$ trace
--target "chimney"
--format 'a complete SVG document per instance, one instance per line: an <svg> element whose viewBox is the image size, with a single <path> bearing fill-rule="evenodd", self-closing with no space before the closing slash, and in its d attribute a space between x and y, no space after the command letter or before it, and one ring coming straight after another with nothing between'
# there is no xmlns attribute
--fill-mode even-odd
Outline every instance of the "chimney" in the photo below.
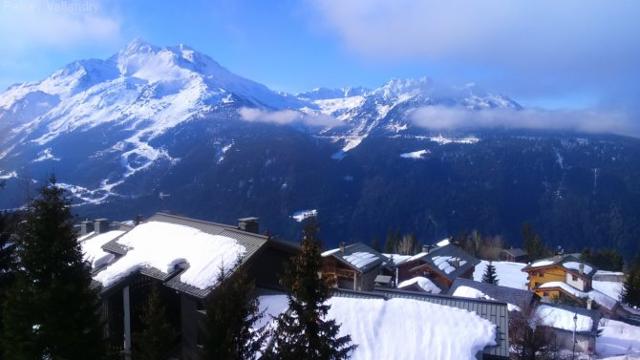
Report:
<svg viewBox="0 0 640 360"><path fill-rule="evenodd" d="M579 271L582 276L584 273L584 263L579 263Z"/></svg>
<svg viewBox="0 0 640 360"><path fill-rule="evenodd" d="M259 233L259 218L255 217L245 217L247 218L242 218L238 219L238 229L248 232L254 233L257 234Z"/></svg>
<svg viewBox="0 0 640 360"><path fill-rule="evenodd" d="M589 300L588 298L586 302L587 308L587 309L591 310L592 308L592 306L593 300L589 298Z"/></svg>
<svg viewBox="0 0 640 360"><path fill-rule="evenodd" d="M430 244L424 244L422 247L422 252L427 253L427 254L430 253L431 249L432 249L432 245Z"/></svg>
<svg viewBox="0 0 640 360"><path fill-rule="evenodd" d="M80 223L80 236L88 234L94 230L94 227L92 222L88 220L85 220Z"/></svg>
<svg viewBox="0 0 640 360"><path fill-rule="evenodd" d="M108 219L104 218L98 218L100 219L95 219L94 224L94 231L98 234L108 231Z"/></svg>
<svg viewBox="0 0 640 360"><path fill-rule="evenodd" d="M341 254L344 254L345 252L345 242L340 242L339 245Z"/></svg>

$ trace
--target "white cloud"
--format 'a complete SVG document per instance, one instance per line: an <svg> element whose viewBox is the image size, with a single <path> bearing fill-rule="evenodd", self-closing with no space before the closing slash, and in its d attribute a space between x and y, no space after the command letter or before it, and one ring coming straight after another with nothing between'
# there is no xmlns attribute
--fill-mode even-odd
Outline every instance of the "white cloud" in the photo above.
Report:
<svg viewBox="0 0 640 360"><path fill-rule="evenodd" d="M27 51L38 47L65 48L80 44L90 44L94 42L106 42L115 40L119 37L121 28L120 22L115 16L108 14L100 0L0 0L0 41L4 49L16 52Z"/></svg>
<svg viewBox="0 0 640 360"><path fill-rule="evenodd" d="M584 110L550 110L534 109L516 110L504 109L470 110L462 108L457 108L434 106L429 106L413 110L408 115L412 122L418 126L432 130L471 129L491 128L569 130L590 133L606 133L630 136L640 136L640 128L632 122L626 114L621 112L611 112Z"/></svg>
<svg viewBox="0 0 640 360"><path fill-rule="evenodd" d="M444 71L454 77L466 71L485 78L480 80L486 85L520 98L571 96L578 94L594 95L595 103L624 103L636 108L640 77L637 66L640 61L640 22L638 18L640 2L633 0L613 0L609 1L589 0L484 0L480 1L470 0L312 0L314 14L313 25L319 24L333 33L348 51L362 55L363 61L370 62L423 64Z"/></svg>
<svg viewBox="0 0 640 360"><path fill-rule="evenodd" d="M292 110L267 111L259 109L244 107L238 110L242 120L250 122L260 122L278 124L282 125L300 123L310 126L326 127L333 126L340 124L339 120L327 115L319 114L310 114Z"/></svg>

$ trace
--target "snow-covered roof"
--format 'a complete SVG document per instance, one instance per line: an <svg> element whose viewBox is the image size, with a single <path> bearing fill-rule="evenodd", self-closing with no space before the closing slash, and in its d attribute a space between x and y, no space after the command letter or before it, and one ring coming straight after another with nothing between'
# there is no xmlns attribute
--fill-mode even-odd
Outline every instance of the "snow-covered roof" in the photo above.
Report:
<svg viewBox="0 0 640 360"><path fill-rule="evenodd" d="M387 258L372 248L362 243L356 243L344 246L344 250L340 247L326 251L321 254L324 257L332 256L344 264L360 272L366 272L379 265L386 263Z"/></svg>
<svg viewBox="0 0 640 360"><path fill-rule="evenodd" d="M591 266L583 262L573 261L566 261L562 263L562 265L566 269L580 272L581 271L585 274L589 276L593 273L595 273L595 269Z"/></svg>
<svg viewBox="0 0 640 360"><path fill-rule="evenodd" d="M449 290L448 294L455 296L478 298L494 299L509 304L509 309L510 311L525 307L532 303L535 295L531 291L497 285L494 285L462 278L459 278L454 281ZM471 289L475 289L477 292L468 291L469 287ZM463 290L457 291L460 288L466 288Z"/></svg>
<svg viewBox="0 0 640 360"><path fill-rule="evenodd" d="M447 360L470 359L487 347L496 344L496 326L472 312L460 309L412 299L396 298L391 299L364 297L358 298L337 294L326 302L331 306L328 315L340 324L340 335L350 335L353 343L358 345L351 355L351 359L418 359L429 358Z"/></svg>
<svg viewBox="0 0 640 360"><path fill-rule="evenodd" d="M245 261L266 243L266 237L239 230L235 227L165 214L157 214L150 219L102 246L102 250L118 250L113 253L119 257L95 274L94 279L106 289L117 284L137 272L163 280L167 286L201 297L205 297L216 284L220 269L231 271L237 264Z"/></svg>
<svg viewBox="0 0 640 360"><path fill-rule="evenodd" d="M486 294L477 288L464 285L460 285L452 292L452 296L467 298L480 299L497 300ZM516 305L507 302L508 311L521 311L521 308Z"/></svg>
<svg viewBox="0 0 640 360"><path fill-rule="evenodd" d="M367 298L400 299L407 299L421 301L456 308L475 313L484 319L489 321L496 326L496 333L497 345L485 348L484 353L491 356L508 357L509 353L508 337L507 333L508 325L508 313L507 304L499 302L483 299L471 299L454 297L446 295L428 293L424 292L410 291L402 289L388 289L378 288L373 292L365 293L342 289L333 289L334 295L338 295L344 297ZM405 320L409 320L408 316Z"/></svg>
<svg viewBox="0 0 640 360"><path fill-rule="evenodd" d="M437 247L428 252L422 252L407 259L400 264L406 264L418 261L430 265L429 267L436 272L452 281L478 264L478 260L457 246L441 241L442 246Z"/></svg>
<svg viewBox="0 0 640 360"><path fill-rule="evenodd" d="M598 270L594 267L582 261L573 255L557 255L551 258L541 259L533 262L527 265L522 271L528 271L551 266L557 266L562 265L563 268L570 272L578 274L582 265L583 269L583 275L590 277Z"/></svg>
<svg viewBox="0 0 640 360"><path fill-rule="evenodd" d="M441 289L436 285L429 279L424 277L416 277L400 282L397 287L401 289L411 287L415 285L423 291L430 293L437 294L441 293Z"/></svg>
<svg viewBox="0 0 640 360"><path fill-rule="evenodd" d="M99 268L111 262L115 257L115 255L107 252L102 249L102 246L118 237L126 232L123 230L113 230L99 234L92 232L78 239L83 253L83 260L90 263L93 269Z"/></svg>
<svg viewBox="0 0 640 360"><path fill-rule="evenodd" d="M594 289L587 292L581 291L563 282L559 281L554 281L540 284L538 288L542 289L546 289L557 288L577 298L586 299L590 299L594 301L599 305L609 310L611 310L616 306L618 302L616 298L613 298L599 291Z"/></svg>
<svg viewBox="0 0 640 360"><path fill-rule="evenodd" d="M557 304L541 304L535 310L535 315L540 325L547 326L560 330L571 331L575 331L585 333L592 333L596 331L600 317L597 311Z"/></svg>

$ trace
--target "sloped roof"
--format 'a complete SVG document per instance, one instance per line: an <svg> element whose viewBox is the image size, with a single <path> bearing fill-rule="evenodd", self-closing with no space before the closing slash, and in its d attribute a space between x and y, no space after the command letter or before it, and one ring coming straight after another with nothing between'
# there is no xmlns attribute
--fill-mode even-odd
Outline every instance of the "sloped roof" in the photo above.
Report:
<svg viewBox="0 0 640 360"><path fill-rule="evenodd" d="M426 263L431 268L442 276L447 278L452 281L476 266L480 261L466 252L462 249L455 245L451 244L436 248L429 252L422 252L410 258L400 265L416 262Z"/></svg>
<svg viewBox="0 0 640 360"><path fill-rule="evenodd" d="M582 334L596 336L598 329L599 323L602 316L597 310L578 307L563 304L555 303L542 303L537 307L546 307L558 309L566 311L575 314L590 318L592 322L592 328L588 331L577 331L577 333ZM573 332L570 330L562 329L553 327L556 331L560 331Z"/></svg>
<svg viewBox="0 0 640 360"><path fill-rule="evenodd" d="M581 260L575 256L570 254L568 255L558 255L551 257L537 260L528 264L521 270L527 272L540 269L557 266L561 266L568 272L576 274L580 274L580 265L583 265L583 275L591 278L597 271L596 267Z"/></svg>
<svg viewBox="0 0 640 360"><path fill-rule="evenodd" d="M266 244L268 240L267 236L243 231L234 226L194 219L163 213L158 213L149 219L144 223L156 222L181 225L193 228L210 235L215 235L233 239L245 249L240 261L240 265L244 264ZM197 297L204 298L212 291L215 286L203 289L188 284L180 280L180 274L186 271L189 265L185 263L186 267L177 266L175 271L168 273L156 268L148 266L140 269L139 273L159 280L164 282L166 286ZM129 249L118 242L119 237L102 246L104 250L116 254L118 257L115 261L126 256ZM110 286L108 288L117 286L121 281ZM103 289L104 292L109 289Z"/></svg>
<svg viewBox="0 0 640 360"><path fill-rule="evenodd" d="M471 287L480 291L490 297L499 301L509 303L521 307L530 305L536 295L532 292L525 290L490 284L479 282L473 280L461 278L457 278L453 283L448 292L449 295L453 295L457 288L461 286Z"/></svg>
<svg viewBox="0 0 640 360"><path fill-rule="evenodd" d="M428 293L404 290L376 288L373 292L356 292L344 289L332 289L334 295L355 297L360 298L381 298L385 299L398 298L403 298L429 302L442 305L449 306L474 312L479 316L487 320L496 325L496 346L487 347L483 352L488 355L503 358L508 358L509 354L508 326L509 318L507 303L496 301L482 299L478 299L454 297L449 295L430 294Z"/></svg>
<svg viewBox="0 0 640 360"><path fill-rule="evenodd" d="M388 259L380 253L367 245L362 243L353 243L355 244L346 245L343 252L340 247L329 250L322 253L323 258L324 257L332 256L342 263L359 272L367 272L374 268L387 262Z"/></svg>

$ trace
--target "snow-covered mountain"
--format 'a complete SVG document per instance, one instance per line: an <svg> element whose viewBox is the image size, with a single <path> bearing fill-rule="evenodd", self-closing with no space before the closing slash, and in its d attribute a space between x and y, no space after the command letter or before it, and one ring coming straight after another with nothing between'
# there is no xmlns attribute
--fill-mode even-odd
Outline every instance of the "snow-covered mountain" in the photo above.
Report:
<svg viewBox="0 0 640 360"><path fill-rule="evenodd" d="M320 88L297 96L274 92L265 86L232 73L207 56L186 46L158 47L136 39L119 52L106 60L94 59L77 61L66 66L42 81L15 85L0 94L0 130L4 129L0 144L0 160L13 166L2 169L4 174L23 171L31 164L70 161L60 153L70 143L77 143L84 150L74 154L73 158L80 156L102 161L117 155L120 167L103 174L99 184L69 184L71 188L86 201L101 202L114 195L127 178L160 162L173 163L180 160L165 149L164 143L153 144L157 138L188 121L205 118L214 113L226 113L229 121L238 121L237 111L243 108L258 108L265 112L287 110L326 115L339 120L320 127L319 135L337 143L343 152L351 150L374 131L397 133L411 127L405 113L415 107L434 105L461 106L474 109L502 107L519 108L518 104L505 97L477 92L474 87L452 88L439 87L427 78L412 80L393 80L376 89L355 88L329 89ZM89 135L96 132L100 134L98 139Z"/></svg>
<svg viewBox="0 0 640 360"><path fill-rule="evenodd" d="M184 45L160 47L136 40L108 59L80 60L64 67L42 81L14 85L0 94L0 181L6 185L0 192L0 209L22 206L40 182L54 172L60 184L72 192L79 214L123 218L168 209L191 216L229 222L246 215L262 216L265 227L287 236L295 236L296 215L310 208L323 219L323 231L330 243L345 239L368 241L392 230L411 231L428 241L471 229L516 236L523 221L534 222L545 236L560 239L567 245L583 242L635 250L640 230L632 224L640 223L640 184L634 174L640 173L640 141L629 138L497 129L432 132L413 123L411 113L428 106L449 107L472 112L487 109L522 109L514 100L471 84L457 87L440 84L427 78L392 80L377 88L316 89L295 95L280 93L230 72L211 58Z"/></svg>

